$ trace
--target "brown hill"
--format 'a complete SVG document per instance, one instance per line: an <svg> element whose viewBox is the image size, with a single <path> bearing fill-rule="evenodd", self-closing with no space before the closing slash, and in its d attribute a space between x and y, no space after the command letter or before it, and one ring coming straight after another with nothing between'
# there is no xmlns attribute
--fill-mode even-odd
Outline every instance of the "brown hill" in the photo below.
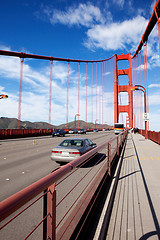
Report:
<svg viewBox="0 0 160 240"><path fill-rule="evenodd" d="M47 129L49 126L50 125L46 122L37 122L21 121L21 128L26 129ZM18 124L18 119L14 118L10 118L2 117L0 119L0 129L16 129ZM55 129L56 128L60 128L64 129L66 128L66 124L60 124L62 125L54 126L56 125L51 125L51 128ZM86 122L82 120L79 120L79 128L86 128ZM68 123L68 128L70 129L74 129L75 127L75 122L73 121ZM110 126L105 124L106 125L97 124L97 128L110 128ZM92 128L92 124L94 129L95 128L95 124L93 124L90 122L88 123L87 124L87 129ZM78 128L78 120L76 124Z"/></svg>

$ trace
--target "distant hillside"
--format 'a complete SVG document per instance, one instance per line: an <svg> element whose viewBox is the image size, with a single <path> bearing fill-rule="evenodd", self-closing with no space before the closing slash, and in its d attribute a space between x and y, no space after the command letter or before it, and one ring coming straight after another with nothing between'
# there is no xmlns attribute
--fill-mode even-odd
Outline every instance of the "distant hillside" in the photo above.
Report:
<svg viewBox="0 0 160 240"><path fill-rule="evenodd" d="M16 129L18 124L18 119L14 118L9 118L1 117L0 120L0 129ZM21 128L24 129L47 129L48 127L48 123L44 122L33 122L25 121L21 121ZM55 126L53 125L51 125L51 128L55 128Z"/></svg>
<svg viewBox="0 0 160 240"><path fill-rule="evenodd" d="M14 118L10 118L2 117L0 119L0 129L16 129L18 124L18 119ZM49 126L49 124L45 122L37 122L21 121L21 128L26 129L47 129ZM79 120L79 128L86 128L86 122L81 120ZM51 125L51 128L60 128L64 129L66 128L66 124L60 124L62 125L54 126L56 125ZM74 129L75 127L75 122L73 121L68 123L68 128L70 129ZM108 128L110 128L110 126L105 124L106 125L101 125L97 124L97 128L103 127ZM92 123L87 123L87 128L91 128L92 127ZM78 129L78 119L76 123ZM95 128L95 124L93 124L93 128Z"/></svg>

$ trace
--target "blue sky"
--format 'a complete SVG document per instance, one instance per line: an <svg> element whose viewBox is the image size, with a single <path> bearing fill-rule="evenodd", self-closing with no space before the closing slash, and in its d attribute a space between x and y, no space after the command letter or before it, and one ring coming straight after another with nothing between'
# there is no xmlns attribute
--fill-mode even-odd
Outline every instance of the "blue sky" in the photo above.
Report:
<svg viewBox="0 0 160 240"><path fill-rule="evenodd" d="M0 11L0 26L1 30L0 45L0 49L14 51L43 55L66 58L90 60L99 60L108 58L116 54L125 54L129 52L133 55L144 31L152 12L155 1L112 0L86 1L82 1L56 0L52 1L32 0L18 0L12 1L2 0ZM50 62L37 60L25 59L24 64L22 103L22 108L21 119L32 121L48 121L48 108L50 69ZM88 121L99 119L98 121L102 123L113 123L113 79L114 63L113 58L104 65L97 64L98 73L97 94L96 91L96 64L93 65L93 69L94 77L92 90L92 65L88 64L87 80L88 104ZM0 56L0 91L9 95L9 99L1 100L1 116L12 117L18 117L18 111L19 72L20 64L20 60L15 58ZM148 59L150 127L151 130L160 130L159 124L160 114L160 78L158 60L158 31L156 26L148 40ZM57 124L66 122L66 98L67 64L64 62L53 62L53 69L52 98L52 124ZM69 121L74 120L74 117L77 112L78 98L77 84L78 80L78 64L70 63L69 90ZM80 64L80 119L85 120L86 64ZM141 71L143 85L143 64L142 62ZM125 105L125 95L121 100ZM103 90L99 83L103 81ZM99 99L96 107L96 98ZM103 67L103 73L100 71ZM93 90L93 99L91 94ZM103 109L102 106L102 98L103 100ZM93 110L91 104L91 103L93 103Z"/></svg>

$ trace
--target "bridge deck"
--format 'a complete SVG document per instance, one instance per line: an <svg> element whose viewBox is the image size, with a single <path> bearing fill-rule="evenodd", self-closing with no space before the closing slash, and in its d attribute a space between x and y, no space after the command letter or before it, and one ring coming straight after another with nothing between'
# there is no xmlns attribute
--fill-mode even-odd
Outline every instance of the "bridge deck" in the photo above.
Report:
<svg viewBox="0 0 160 240"><path fill-rule="evenodd" d="M142 239L160 239L160 146L157 144L149 140L145 140L144 137L139 134L129 134L128 137L122 163L120 175L118 180L118 184L109 225L106 239L123 239L121 240L128 239L133 240Z"/></svg>

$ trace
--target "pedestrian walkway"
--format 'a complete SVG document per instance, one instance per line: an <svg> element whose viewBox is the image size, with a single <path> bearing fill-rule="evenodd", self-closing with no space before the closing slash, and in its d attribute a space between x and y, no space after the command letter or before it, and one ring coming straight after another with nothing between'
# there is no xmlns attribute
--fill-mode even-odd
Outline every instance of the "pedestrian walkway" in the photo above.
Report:
<svg viewBox="0 0 160 240"><path fill-rule="evenodd" d="M116 239L123 240L127 239L129 240L146 239L155 240L160 239L160 146L150 140L145 140L144 137L139 134L128 133L128 136L119 178L111 216L106 238L107 240Z"/></svg>

